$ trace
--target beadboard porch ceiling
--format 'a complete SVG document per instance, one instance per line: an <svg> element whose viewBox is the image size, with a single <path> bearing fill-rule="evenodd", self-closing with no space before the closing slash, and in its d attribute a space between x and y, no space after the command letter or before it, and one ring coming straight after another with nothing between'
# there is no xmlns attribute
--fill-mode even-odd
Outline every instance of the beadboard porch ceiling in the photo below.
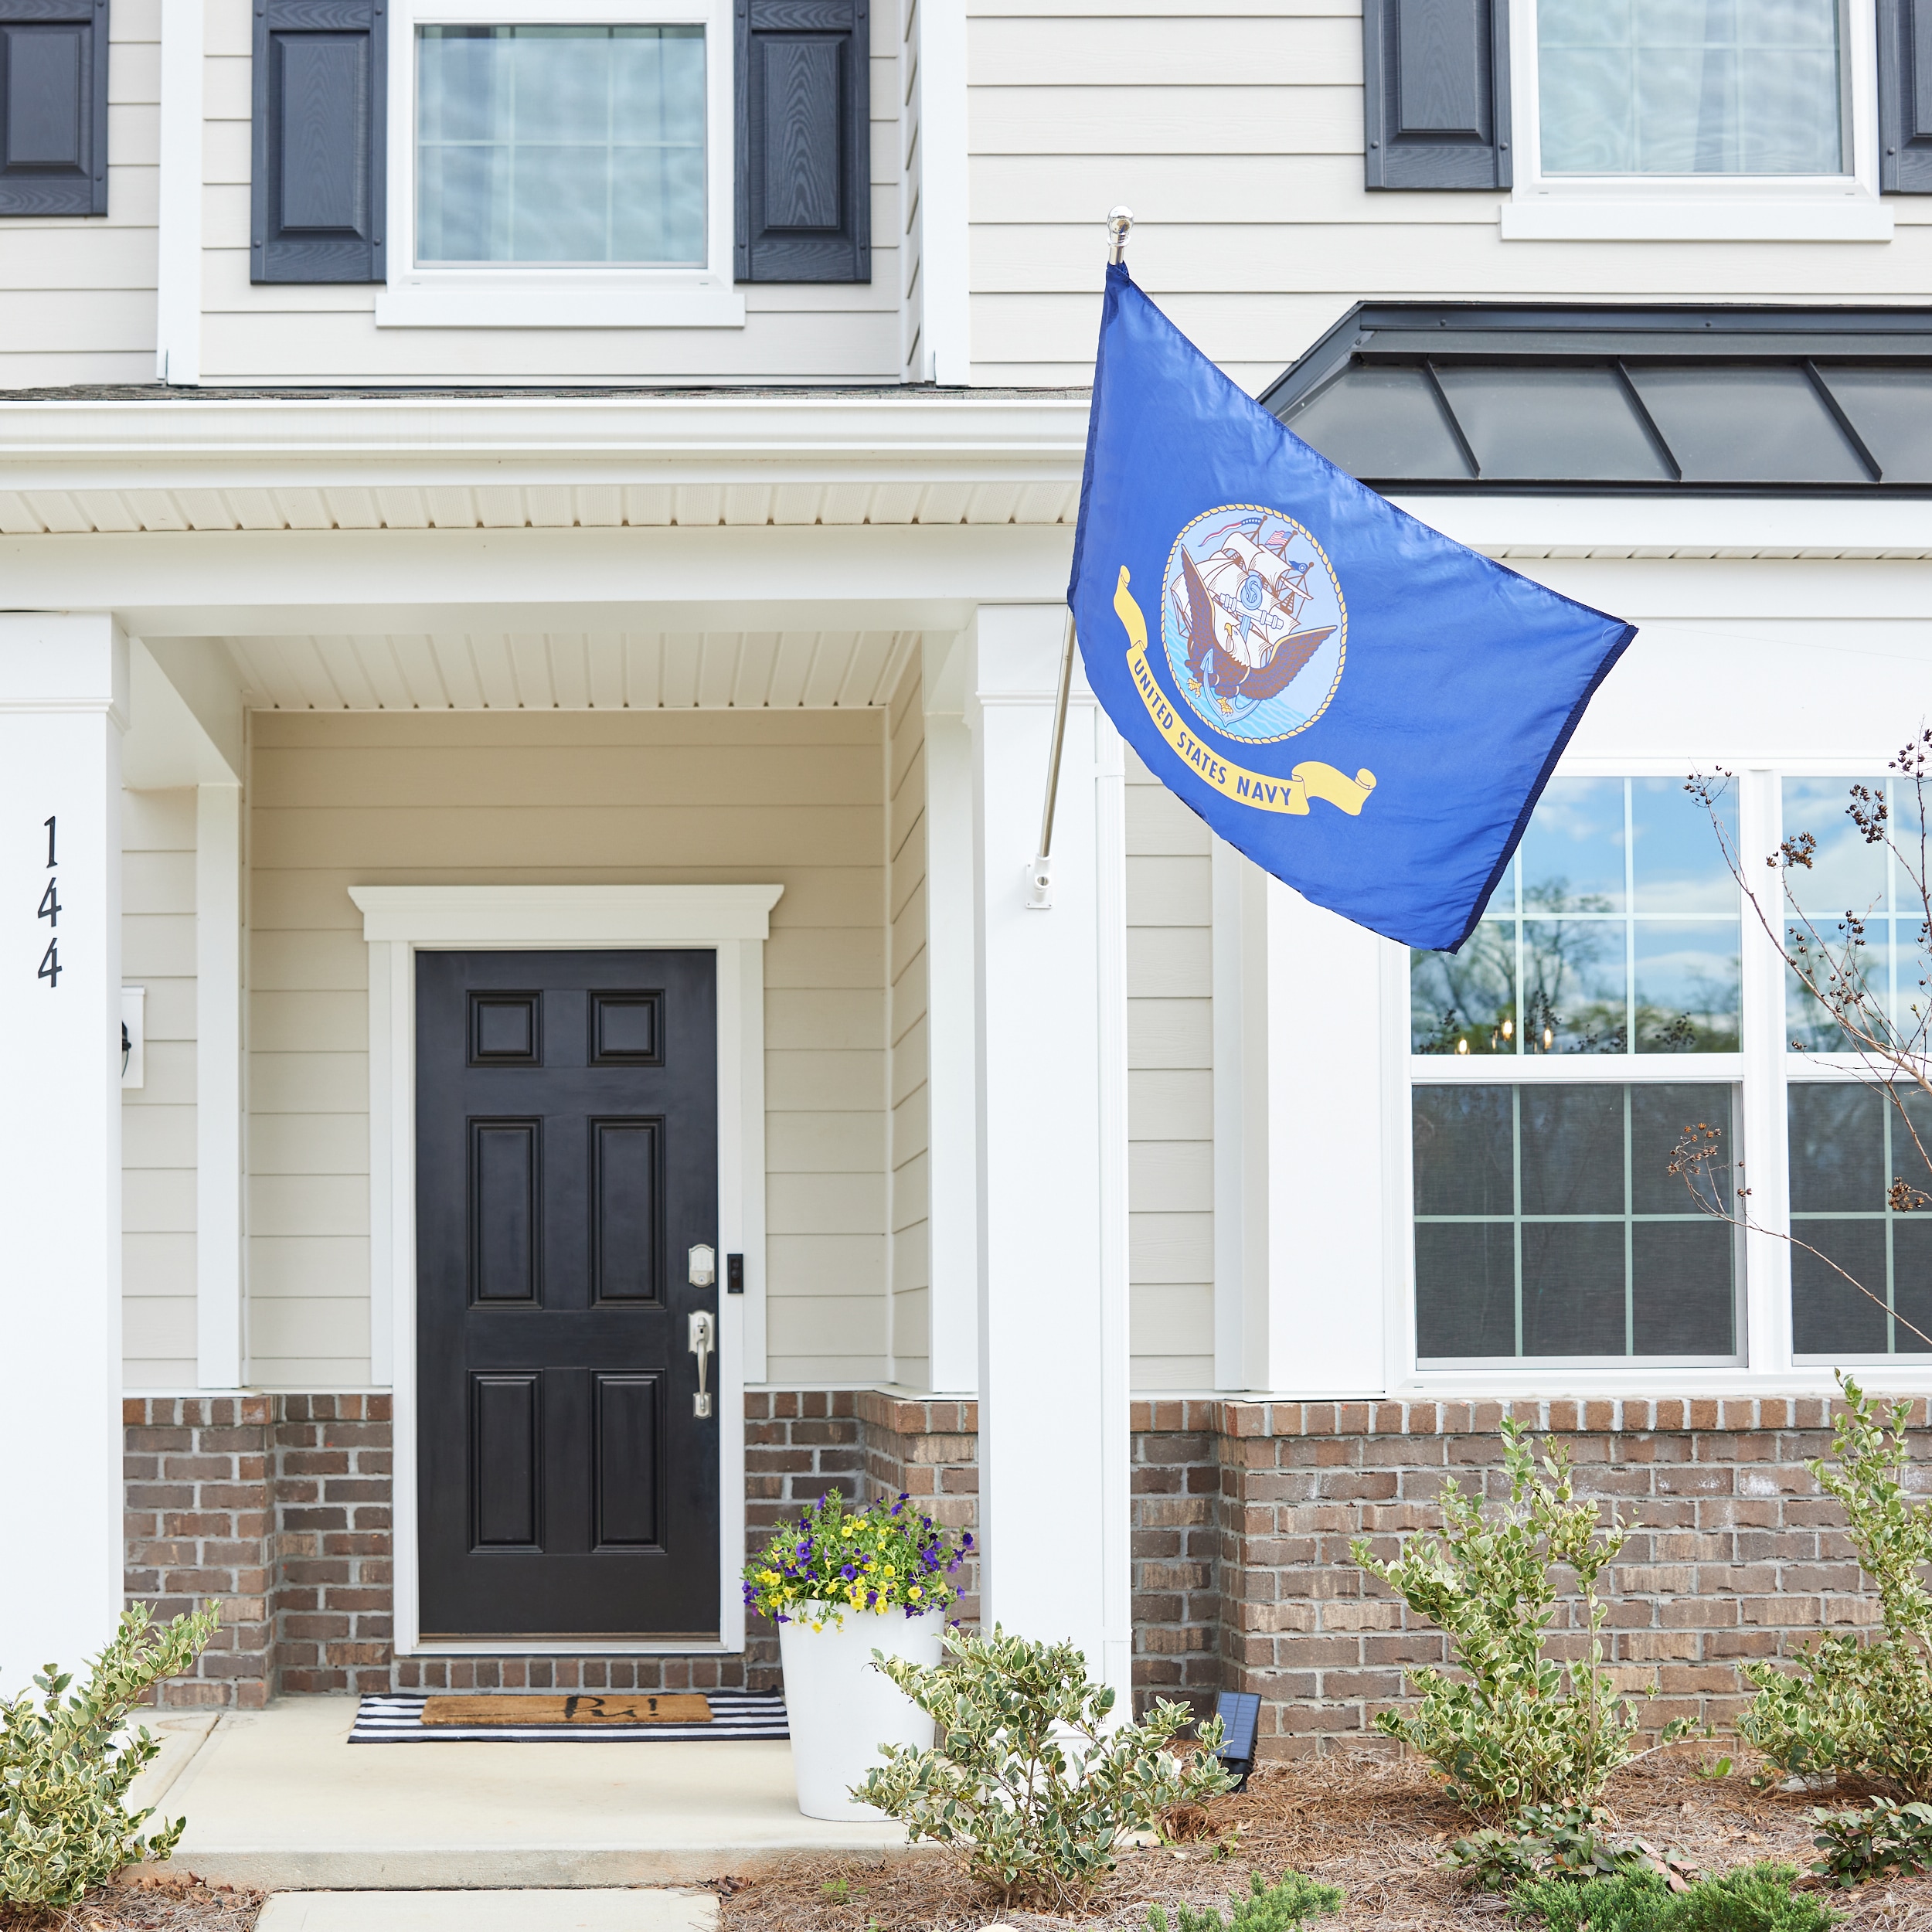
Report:
<svg viewBox="0 0 1932 1932"><path fill-rule="evenodd" d="M228 638L226 641L250 709L294 711L835 708L886 706L920 637L915 631L800 631L659 634L620 632L389 634Z"/></svg>

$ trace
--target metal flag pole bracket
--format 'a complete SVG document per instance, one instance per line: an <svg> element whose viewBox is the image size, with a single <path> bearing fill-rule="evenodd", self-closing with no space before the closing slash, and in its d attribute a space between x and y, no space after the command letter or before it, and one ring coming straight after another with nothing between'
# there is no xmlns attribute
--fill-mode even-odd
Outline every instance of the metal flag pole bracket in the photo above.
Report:
<svg viewBox="0 0 1932 1932"><path fill-rule="evenodd" d="M1051 846L1075 652L1076 632L1074 616L1070 603L1063 646L1041 828L1036 858L1027 869L1028 889L1025 903L1028 910L1050 910L1053 903ZM1134 219L1131 209L1117 206L1107 216L1110 264L1124 264L1127 240Z"/></svg>

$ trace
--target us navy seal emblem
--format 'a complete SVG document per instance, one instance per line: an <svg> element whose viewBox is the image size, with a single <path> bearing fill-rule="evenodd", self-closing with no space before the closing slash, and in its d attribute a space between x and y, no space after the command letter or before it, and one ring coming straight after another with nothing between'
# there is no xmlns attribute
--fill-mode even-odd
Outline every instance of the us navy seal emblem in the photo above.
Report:
<svg viewBox="0 0 1932 1932"><path fill-rule="evenodd" d="M1175 539L1164 576L1161 634L1175 685L1196 715L1216 734L1252 744L1292 737L1315 722L1334 698L1345 662L1347 615L1341 586L1322 547L1305 526L1276 510L1254 505L1223 505L1194 518Z"/></svg>

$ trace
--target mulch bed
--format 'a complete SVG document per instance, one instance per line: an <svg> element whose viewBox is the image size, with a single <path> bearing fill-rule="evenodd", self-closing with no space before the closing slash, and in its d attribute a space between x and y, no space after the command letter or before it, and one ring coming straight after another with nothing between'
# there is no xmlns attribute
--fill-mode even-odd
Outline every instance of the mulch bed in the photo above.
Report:
<svg viewBox="0 0 1932 1932"><path fill-rule="evenodd" d="M758 1876L722 1885L721 1932L975 1932L994 1923L1029 1932L1079 1925L1082 1932L1140 1932L1150 1903L1214 1904L1247 1887L1251 1870L1270 1879L1291 1867L1342 1887L1348 1900L1339 1917L1320 1923L1342 1932L1443 1932L1444 1928L1515 1932L1504 1899L1468 1890L1441 1860L1444 1844L1471 1827L1426 1765L1346 1752L1257 1774L1247 1793L1218 1800L1207 1808L1206 1840L1131 1851L1077 1915L1058 1916L1001 1909L997 1896L976 1890L956 1855L938 1850L886 1860L803 1855ZM1721 1779L1698 1774L1715 1757L1707 1747L1655 1754L1619 1774L1605 1795L1617 1830L1679 1852L1700 1874L1770 1859L1805 1868L1816 1855L1807 1814L1814 1805L1849 1806L1852 1796L1806 1797L1755 1791L1741 1770ZM1932 1932L1932 1879L1881 1882L1830 1896L1856 1932Z"/></svg>
<svg viewBox="0 0 1932 1932"><path fill-rule="evenodd" d="M244 1888L206 1883L189 1871L163 1867L156 1869L132 1868L113 1884L95 1888L73 1908L30 1913L0 1906L0 1932L252 1932L267 1894Z"/></svg>

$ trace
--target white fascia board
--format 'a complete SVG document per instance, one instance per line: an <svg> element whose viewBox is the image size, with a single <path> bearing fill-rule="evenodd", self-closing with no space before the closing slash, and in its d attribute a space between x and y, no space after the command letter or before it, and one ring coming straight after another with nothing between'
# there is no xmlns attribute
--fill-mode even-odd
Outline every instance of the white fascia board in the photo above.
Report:
<svg viewBox="0 0 1932 1932"><path fill-rule="evenodd" d="M998 477L1077 479L1083 456L1088 398L1084 390L1036 396L920 396L886 389L876 396L604 394L597 396L219 398L8 403L0 411L0 488L268 487L383 481L515 483L566 474L575 481L657 482L735 478L764 482L844 477L883 481Z"/></svg>
<svg viewBox="0 0 1932 1932"><path fill-rule="evenodd" d="M770 913L784 890L781 886L750 884L707 886L360 886L349 888L350 898L364 915L364 938L371 942L407 942L417 947L678 946L768 939Z"/></svg>
<svg viewBox="0 0 1932 1932"><path fill-rule="evenodd" d="M1923 499L1788 495L1713 496L1661 493L1644 495L1396 495L1390 499L1418 520L1493 556L1912 558L1932 556L1932 521Z"/></svg>
<svg viewBox="0 0 1932 1932"><path fill-rule="evenodd" d="M1069 526L743 526L471 530L99 533L0 539L0 577L12 605L59 610L83 603L111 609L143 638L359 633L401 630L656 627L662 630L862 628L958 631L978 603L1061 600L1074 532Z"/></svg>

